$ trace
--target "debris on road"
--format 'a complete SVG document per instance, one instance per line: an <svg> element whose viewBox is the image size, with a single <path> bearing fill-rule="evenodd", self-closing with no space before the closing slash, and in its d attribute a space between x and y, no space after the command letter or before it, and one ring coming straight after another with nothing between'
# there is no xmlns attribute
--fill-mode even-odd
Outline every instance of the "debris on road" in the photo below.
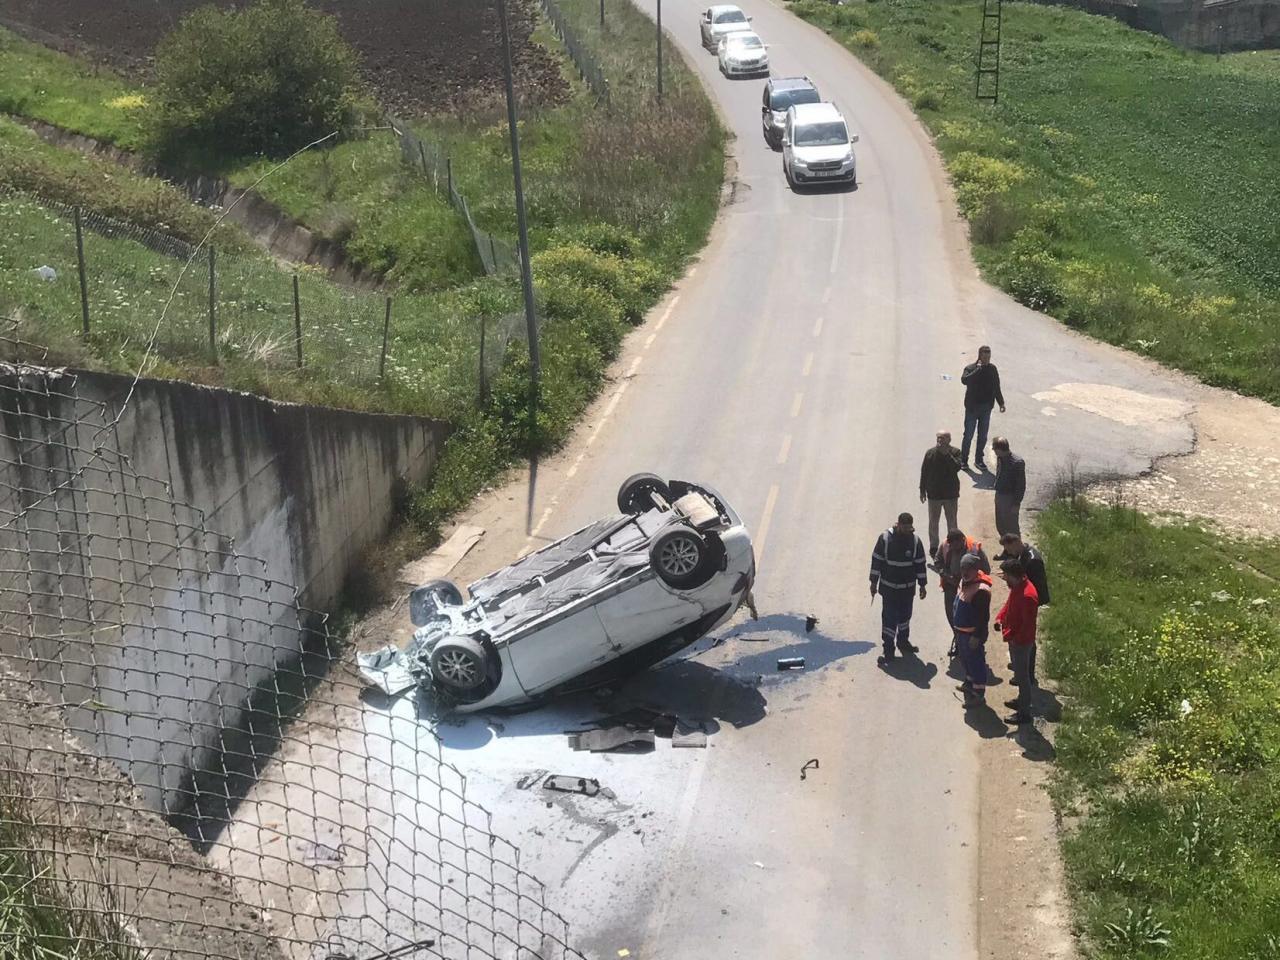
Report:
<svg viewBox="0 0 1280 960"><path fill-rule="evenodd" d="M47 265L42 265L30 271L40 279L49 282L56 281L58 275L55 269Z"/></svg>
<svg viewBox="0 0 1280 960"><path fill-rule="evenodd" d="M328 866L335 867L340 865L344 858L340 847L335 847L319 842L305 842L303 846L301 863L312 866Z"/></svg>
<svg viewBox="0 0 1280 960"><path fill-rule="evenodd" d="M771 638L764 636L739 636L733 639L746 642L768 642Z"/></svg>
<svg viewBox="0 0 1280 960"><path fill-rule="evenodd" d="M620 750L638 752L655 747L654 731L638 729L628 726L613 726L599 729L568 733L568 743L571 749L578 751L602 752Z"/></svg>
<svg viewBox="0 0 1280 960"><path fill-rule="evenodd" d="M820 622L818 618L812 615L807 615L805 622L805 632L807 633L812 632L816 625Z"/></svg>
<svg viewBox="0 0 1280 960"><path fill-rule="evenodd" d="M517 781L516 786L518 790L526 790L541 782L543 778L547 775L548 771L539 769L524 775Z"/></svg>
<svg viewBox="0 0 1280 960"><path fill-rule="evenodd" d="M683 733L677 732L672 738L672 744L673 748L705 748L709 742L705 731L698 730Z"/></svg>
<svg viewBox="0 0 1280 960"><path fill-rule="evenodd" d="M819 760L816 757L807 761L802 767L800 771L800 778L803 782L806 778L806 771L820 768Z"/></svg>
<svg viewBox="0 0 1280 960"><path fill-rule="evenodd" d="M544 789L565 793L575 793L590 797L603 796L609 799L615 799L616 795L609 789L601 786L597 779L577 777L566 775L549 775L543 783Z"/></svg>
<svg viewBox="0 0 1280 960"><path fill-rule="evenodd" d="M805 659L802 657L793 657L789 658L780 658L777 662L777 670L780 672L794 670L803 670L805 667Z"/></svg>

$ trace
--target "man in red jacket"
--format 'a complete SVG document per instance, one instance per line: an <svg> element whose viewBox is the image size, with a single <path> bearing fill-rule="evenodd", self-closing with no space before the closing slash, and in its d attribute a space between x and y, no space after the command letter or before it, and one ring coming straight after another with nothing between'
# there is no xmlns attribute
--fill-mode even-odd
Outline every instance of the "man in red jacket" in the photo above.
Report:
<svg viewBox="0 0 1280 960"><path fill-rule="evenodd" d="M1009 587L1009 595L996 618L996 623L1009 646L1010 660L1013 666L1014 678L1019 687L1017 698L1005 702L1014 712L1004 719L1006 723L1019 725L1031 722L1032 683L1030 673L1036 638L1036 625L1039 602L1035 587L1027 577L1025 569L1019 560L1008 560L1001 565L1001 577Z"/></svg>

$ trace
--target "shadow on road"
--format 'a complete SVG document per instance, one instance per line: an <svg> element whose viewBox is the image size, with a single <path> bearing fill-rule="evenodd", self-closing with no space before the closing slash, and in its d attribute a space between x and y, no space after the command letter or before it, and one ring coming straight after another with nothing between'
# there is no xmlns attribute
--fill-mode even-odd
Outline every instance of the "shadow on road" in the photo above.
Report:
<svg viewBox="0 0 1280 960"><path fill-rule="evenodd" d="M964 713L964 722L983 739L993 739L1005 737L1009 730L989 703L978 707L966 709Z"/></svg>
<svg viewBox="0 0 1280 960"><path fill-rule="evenodd" d="M1040 732L1035 723L1026 723L1017 727L1010 735L1022 749L1022 756L1030 760L1038 762L1052 762L1056 757L1056 751L1054 747Z"/></svg>
<svg viewBox="0 0 1280 960"><path fill-rule="evenodd" d="M932 679L938 674L938 665L932 662L926 663L914 654L899 655L889 662L880 666L881 670L889 676L902 681L909 682L922 689L930 689Z"/></svg>

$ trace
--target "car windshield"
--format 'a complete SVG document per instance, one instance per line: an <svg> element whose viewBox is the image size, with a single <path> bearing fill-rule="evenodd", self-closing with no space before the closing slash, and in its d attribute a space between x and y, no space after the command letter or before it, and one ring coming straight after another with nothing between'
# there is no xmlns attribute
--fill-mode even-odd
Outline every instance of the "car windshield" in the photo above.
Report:
<svg viewBox="0 0 1280 960"><path fill-rule="evenodd" d="M714 17L714 22L718 24L742 22L746 22L748 18L739 10L732 10L719 13Z"/></svg>
<svg viewBox="0 0 1280 960"><path fill-rule="evenodd" d="M803 125L796 128L793 141L796 146L833 146L849 143L849 138L844 121L830 121Z"/></svg>
<svg viewBox="0 0 1280 960"><path fill-rule="evenodd" d="M727 42L731 48L740 49L759 49L764 46L759 36L734 37Z"/></svg>
<svg viewBox="0 0 1280 960"><path fill-rule="evenodd" d="M784 111L793 105L815 103L821 102L817 89L809 87L781 90L772 93L770 103L773 110Z"/></svg>

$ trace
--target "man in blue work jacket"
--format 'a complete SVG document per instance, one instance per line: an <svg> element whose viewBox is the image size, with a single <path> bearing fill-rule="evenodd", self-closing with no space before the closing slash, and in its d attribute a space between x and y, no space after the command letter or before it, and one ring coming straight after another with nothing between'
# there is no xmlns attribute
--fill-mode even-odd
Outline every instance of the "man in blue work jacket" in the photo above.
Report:
<svg viewBox="0 0 1280 960"><path fill-rule="evenodd" d="M873 600L878 592L882 600L882 634L883 654L876 660L882 667L895 660L895 645L904 655L916 652L917 648L910 643L909 635L914 596L917 590L921 600L926 597L926 557L923 544L915 532L912 514L904 512L899 515L897 523L879 536L873 549L870 571L870 589Z"/></svg>

